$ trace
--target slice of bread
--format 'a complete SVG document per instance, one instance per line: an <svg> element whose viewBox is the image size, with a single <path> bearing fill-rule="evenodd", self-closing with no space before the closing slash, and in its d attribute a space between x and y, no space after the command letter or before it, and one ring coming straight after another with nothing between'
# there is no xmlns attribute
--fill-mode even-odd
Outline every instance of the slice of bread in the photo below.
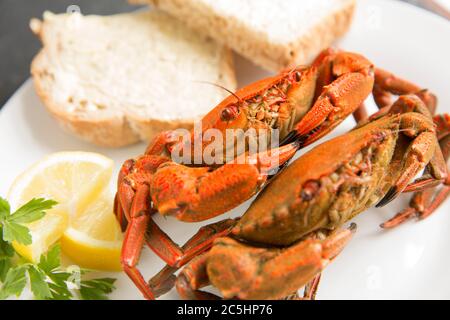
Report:
<svg viewBox="0 0 450 320"><path fill-rule="evenodd" d="M280 1L268 0L241 0L237 1L223 0L128 0L133 3L143 4L148 3L164 10L183 21L190 27L208 34L219 42L227 45L239 53L267 70L276 71L299 64L306 64L322 50L328 47L348 30L352 19L356 0L284 0Z"/></svg>
<svg viewBox="0 0 450 320"><path fill-rule="evenodd" d="M46 107L64 128L86 140L102 146L118 147L134 143L141 140L149 140L161 131L183 127L190 128L195 120L207 113L229 93L222 89L202 82L211 82L235 91L236 83L231 52L211 39L193 32L175 19L160 11L154 10L146 12L129 13L110 16L83 16L77 13L57 15L47 12L43 20L33 19L30 23L31 28L41 39L44 47L32 62L31 71L37 92Z"/></svg>

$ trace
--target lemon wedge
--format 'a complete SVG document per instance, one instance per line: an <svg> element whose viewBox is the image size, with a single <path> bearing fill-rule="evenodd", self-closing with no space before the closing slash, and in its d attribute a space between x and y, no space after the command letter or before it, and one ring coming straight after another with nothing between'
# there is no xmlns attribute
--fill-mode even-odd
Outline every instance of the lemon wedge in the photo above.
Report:
<svg viewBox="0 0 450 320"><path fill-rule="evenodd" d="M27 225L30 231L32 238L32 244L28 245L23 245L13 241L13 246L17 253L28 260L34 262L38 262L41 255L47 251L53 244L57 242L64 233L68 226L69 217L66 210L61 207L54 207L53 209L49 210L43 218Z"/></svg>
<svg viewBox="0 0 450 320"><path fill-rule="evenodd" d="M118 270L121 238L120 228L112 212L112 198L104 191L108 188L113 169L113 160L95 153L81 152L62 152L48 156L34 165L17 178L9 191L9 200L12 208L16 209L33 198L45 198L57 201L58 205L48 211L45 217L28 225L33 241L31 245L25 246L17 243L13 243L15 250L24 257L34 262L38 261L41 255L47 251L49 247L61 239L62 251L82 267L89 268L112 270Z"/></svg>
<svg viewBox="0 0 450 320"><path fill-rule="evenodd" d="M85 268L101 270L121 271L120 258L123 236L119 225L113 213L112 202L112 197L108 195L102 195L97 201L87 208L87 210L74 215L67 230L64 233L61 239L61 247L63 252L75 263Z"/></svg>

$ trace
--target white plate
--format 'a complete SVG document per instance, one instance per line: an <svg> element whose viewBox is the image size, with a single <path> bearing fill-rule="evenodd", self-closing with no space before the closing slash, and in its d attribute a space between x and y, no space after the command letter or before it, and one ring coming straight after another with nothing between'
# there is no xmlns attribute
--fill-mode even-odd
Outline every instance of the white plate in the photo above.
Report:
<svg viewBox="0 0 450 320"><path fill-rule="evenodd" d="M325 270L318 297L320 299L450 299L450 273L448 269L450 258L448 247L450 241L450 228L450 200L429 219L419 223L410 222L392 231L382 231L378 225L407 204L408 197L404 196L386 208L369 210L355 219L359 226L359 230L355 238L341 255ZM343 48L364 54L376 64L431 89L440 97L439 112L450 112L450 94L448 88L450 81L450 65L447 60L450 55L450 25L447 21L422 10L396 1L380 0L361 0L353 26L349 34L338 45ZM64 133L43 109L32 88L32 84L28 80L0 111L1 156L0 161L0 195L6 195L9 187L16 176L33 163L49 153L66 150L79 150L99 152L115 159L116 171L125 159L140 154L146 148L143 144L117 150L97 148ZM178 243L183 243L205 222L197 224L186 224L170 219L164 220L158 217L157 221ZM142 296L122 273L111 274L118 278L117 289L110 297L117 299L138 299ZM238 57L236 65L241 86L267 74ZM160 260L145 248L140 267L148 278L163 266ZM348 119L333 135L344 132L353 126L353 119ZM247 203L232 211L231 216L241 215L247 207ZM176 292L172 291L163 298L177 298Z"/></svg>

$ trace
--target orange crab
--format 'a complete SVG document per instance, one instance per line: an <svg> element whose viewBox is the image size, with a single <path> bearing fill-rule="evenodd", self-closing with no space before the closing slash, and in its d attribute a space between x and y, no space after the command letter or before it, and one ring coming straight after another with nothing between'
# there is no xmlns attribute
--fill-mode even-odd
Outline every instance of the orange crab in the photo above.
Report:
<svg viewBox="0 0 450 320"><path fill-rule="evenodd" d="M322 144L299 158L278 175L260 194L243 216L235 224L227 236L215 240L212 249L192 260L181 272L176 281L176 288L183 299L209 299L218 297L199 289L210 284L218 289L224 298L251 299L282 299L309 282L338 254L351 237L351 229L336 232L326 239L316 239L308 236L322 230L335 230L350 219L374 205L381 206L386 204L406 189L425 189L435 186L435 181L441 183L448 180L446 163L439 145L431 113L421 99L414 95L403 96L391 107L381 111L350 132ZM426 183L423 178L413 182L414 177L425 168L429 174ZM159 274L159 281L173 281L169 271L164 269L165 275ZM447 120L445 130L448 137L450 124ZM446 115L442 117L448 120L450 116Z"/></svg>
<svg viewBox="0 0 450 320"><path fill-rule="evenodd" d="M122 226L127 228L122 253L122 262L124 270L148 299L152 299L163 289L152 283L148 284L136 267L144 242L171 267L178 268L197 254L211 246L213 240L201 241L209 236L211 228L204 228L188 247L180 247L167 236L150 217L153 213L158 212L163 215L172 215L185 222L202 221L224 213L240 204L258 192L277 168L286 164L299 148L310 144L328 133L353 112L357 121L366 118L360 107L373 88L375 77L374 67L370 61L358 54L329 49L325 51L308 67L297 67L250 85L229 96L202 119L200 132L192 131L181 138L172 132L161 133L147 149L145 155L125 162L119 174L115 211ZM245 132L252 130L255 139L266 145L260 153L249 153L248 136L236 134L231 142L225 140L213 157L218 161L211 163L204 161L203 154L209 148L211 141L205 138L209 129L217 130L225 137L228 129ZM377 77L381 88L379 92L386 90L396 93L405 82L388 74ZM271 132L278 129L282 143L281 147L270 148L270 139L259 139L265 130ZM407 84L403 89L416 91L433 104L432 94ZM182 163L171 161L172 151L180 151L189 160ZM213 227L215 238L227 233L228 226L222 224L218 229ZM229 150L234 155L228 158Z"/></svg>
<svg viewBox="0 0 450 320"><path fill-rule="evenodd" d="M148 299L154 298L156 288L151 288L136 268L142 246L145 242L167 263L174 266L194 255L197 249L184 250L172 241L151 219L151 214L157 211L163 215L174 215L182 221L202 221L221 214L242 203L261 189L271 172L288 161L300 147L310 144L329 132L360 106L373 89L374 77L374 65L361 55L329 49L324 51L309 68L301 66L249 85L232 94L207 114L201 121L201 133L192 131L184 141L172 132L164 132L150 144L144 156L126 161L119 174L118 189L115 204L115 212L122 225L127 227L122 254L122 262L124 270ZM257 153L250 155L246 136L236 135L231 143L224 141L222 150L215 153L219 160L215 163L204 163L202 156L210 141L202 139L209 129L219 130L226 137L226 130L254 130L257 137L264 131L279 130L280 139L285 140L285 146ZM190 153L190 162L180 164L170 161L172 151L180 149ZM229 150L234 151L234 159L226 158ZM194 146L201 140L200 153ZM236 149L240 142L244 143L244 149ZM188 152L184 147L188 140Z"/></svg>

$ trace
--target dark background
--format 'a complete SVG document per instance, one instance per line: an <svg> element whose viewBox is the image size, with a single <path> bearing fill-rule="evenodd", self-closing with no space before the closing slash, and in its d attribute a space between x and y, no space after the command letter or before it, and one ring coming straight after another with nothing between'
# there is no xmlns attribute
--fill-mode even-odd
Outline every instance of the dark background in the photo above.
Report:
<svg viewBox="0 0 450 320"><path fill-rule="evenodd" d="M33 17L37 17L41 18L44 11L49 10L56 13L66 12L71 5L77 5L83 14L110 14L134 10L138 7L129 5L126 0L44 0L0 0L0 109L14 92L29 76L29 66L32 59L40 47L40 42L29 29L29 20Z"/></svg>
<svg viewBox="0 0 450 320"><path fill-rule="evenodd" d="M129 5L126 0L55 0L0 0L0 109L14 92L29 76L29 66L32 59L39 49L40 45L39 41L31 32L28 27L29 21L32 17L42 17L42 13L47 9L56 13L66 12L70 6L74 5L78 6L83 14L110 14L134 10L139 7ZM427 0L401 0L411 3L424 6L423 3Z"/></svg>

